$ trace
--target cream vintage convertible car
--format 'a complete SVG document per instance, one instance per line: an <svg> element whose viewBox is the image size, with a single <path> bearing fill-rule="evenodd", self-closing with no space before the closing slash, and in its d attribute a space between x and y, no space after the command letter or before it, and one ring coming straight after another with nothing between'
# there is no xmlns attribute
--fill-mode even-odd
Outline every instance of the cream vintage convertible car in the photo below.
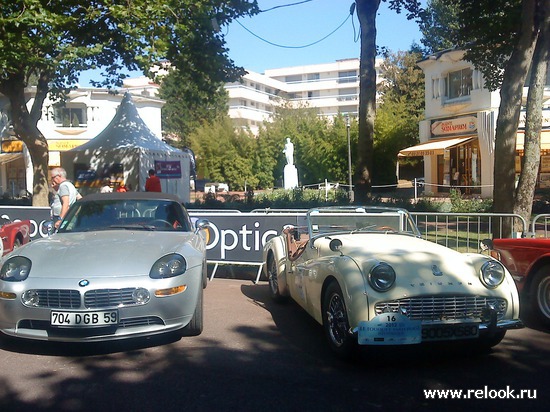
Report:
<svg viewBox="0 0 550 412"><path fill-rule="evenodd" d="M263 249L264 270L269 282L271 297L278 302L291 297L323 326L330 347L340 356L348 357L358 345L401 345L437 341L452 341L461 340L475 342L482 351L500 343L508 329L521 328L518 293L512 277L501 263L484 254L461 253L423 239L408 212L402 209L371 207L330 207L310 209L305 216L298 217L295 225L286 225L281 234L270 239Z"/></svg>

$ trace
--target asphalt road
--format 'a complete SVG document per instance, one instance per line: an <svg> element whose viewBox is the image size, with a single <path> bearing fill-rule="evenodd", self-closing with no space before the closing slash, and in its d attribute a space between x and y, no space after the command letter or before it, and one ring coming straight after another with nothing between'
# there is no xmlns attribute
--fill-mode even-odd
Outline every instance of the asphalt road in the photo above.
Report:
<svg viewBox="0 0 550 412"><path fill-rule="evenodd" d="M202 335L185 339L159 338L131 342L87 345L72 345L14 341L10 339L0 340L0 411L293 411L442 410L450 411L471 408L479 410L547 410L550 381L550 333L530 328L509 332L504 341L489 354L481 356L455 348L403 348L362 352L352 363L335 359L325 344L322 329L295 304L278 305L270 302L265 281L255 285L249 280L215 278L205 290L205 329ZM469 394L471 399L427 400L424 391L431 389L481 390ZM530 390L522 396L536 399L509 399L511 394L517 397L522 389ZM494 399L474 399L475 395Z"/></svg>

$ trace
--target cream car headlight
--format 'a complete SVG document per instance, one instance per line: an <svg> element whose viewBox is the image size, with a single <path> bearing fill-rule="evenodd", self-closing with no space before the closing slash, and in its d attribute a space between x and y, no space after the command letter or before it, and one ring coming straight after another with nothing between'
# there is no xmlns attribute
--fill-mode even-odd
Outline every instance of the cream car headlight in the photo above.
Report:
<svg viewBox="0 0 550 412"><path fill-rule="evenodd" d="M15 282L20 281L24 281L29 275L31 269L32 263L28 258L21 256L15 256L8 259L2 266L0 270L0 279L6 281Z"/></svg>
<svg viewBox="0 0 550 412"><path fill-rule="evenodd" d="M183 256L174 253L174 254L167 255L157 260L150 270L149 276L154 279L159 279L168 278L184 274L186 270L187 266L186 261Z"/></svg>
<svg viewBox="0 0 550 412"><path fill-rule="evenodd" d="M370 271L368 277L369 284L378 292L385 292L389 290L394 284L396 279L396 275L394 269L388 264L384 262L380 262L380 263L374 266Z"/></svg>
<svg viewBox="0 0 550 412"><path fill-rule="evenodd" d="M484 263L481 268L480 277L481 281L487 288L492 289L496 288L503 282L505 275L505 270L503 265L496 261L492 260Z"/></svg>

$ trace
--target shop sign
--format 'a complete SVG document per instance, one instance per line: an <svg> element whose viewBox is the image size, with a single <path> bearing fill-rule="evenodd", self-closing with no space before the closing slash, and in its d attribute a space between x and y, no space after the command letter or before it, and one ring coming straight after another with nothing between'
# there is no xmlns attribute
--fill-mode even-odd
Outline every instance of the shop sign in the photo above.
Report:
<svg viewBox="0 0 550 412"><path fill-rule="evenodd" d="M182 175L181 170L181 161L159 161L155 160L154 165L155 170L156 174L159 178L181 178Z"/></svg>
<svg viewBox="0 0 550 412"><path fill-rule="evenodd" d="M1 143L1 152L4 153L21 153L23 149L23 142L19 140L3 140Z"/></svg>
<svg viewBox="0 0 550 412"><path fill-rule="evenodd" d="M542 113L542 128L546 128L550 127L550 109L548 108L543 108ZM524 110L523 109L520 113L519 126L517 127L521 130L525 130L526 120L526 111Z"/></svg>
<svg viewBox="0 0 550 412"><path fill-rule="evenodd" d="M469 133L473 133L477 131L477 118L474 116L466 116L464 117L442 120L433 121L431 125L431 130L432 136L444 136L465 134Z"/></svg>
<svg viewBox="0 0 550 412"><path fill-rule="evenodd" d="M90 140L72 139L52 139L48 141L48 147L50 151L65 151L70 150L79 146L89 141Z"/></svg>

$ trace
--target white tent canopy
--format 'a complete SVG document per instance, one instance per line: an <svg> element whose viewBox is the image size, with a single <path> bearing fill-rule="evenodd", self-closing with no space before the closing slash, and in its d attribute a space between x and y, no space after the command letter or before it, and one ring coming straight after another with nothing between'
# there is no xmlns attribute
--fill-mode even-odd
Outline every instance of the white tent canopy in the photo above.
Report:
<svg viewBox="0 0 550 412"><path fill-rule="evenodd" d="M190 154L165 143L148 128L139 115L129 93L126 93L112 121L101 133L91 140L73 149L61 153L61 164L67 171L69 177L79 185L84 193L99 190L100 181L106 177L112 177L115 173L127 186L131 185L132 190L144 191L149 169L155 169L161 180L162 192L178 195L185 203L190 201Z"/></svg>

